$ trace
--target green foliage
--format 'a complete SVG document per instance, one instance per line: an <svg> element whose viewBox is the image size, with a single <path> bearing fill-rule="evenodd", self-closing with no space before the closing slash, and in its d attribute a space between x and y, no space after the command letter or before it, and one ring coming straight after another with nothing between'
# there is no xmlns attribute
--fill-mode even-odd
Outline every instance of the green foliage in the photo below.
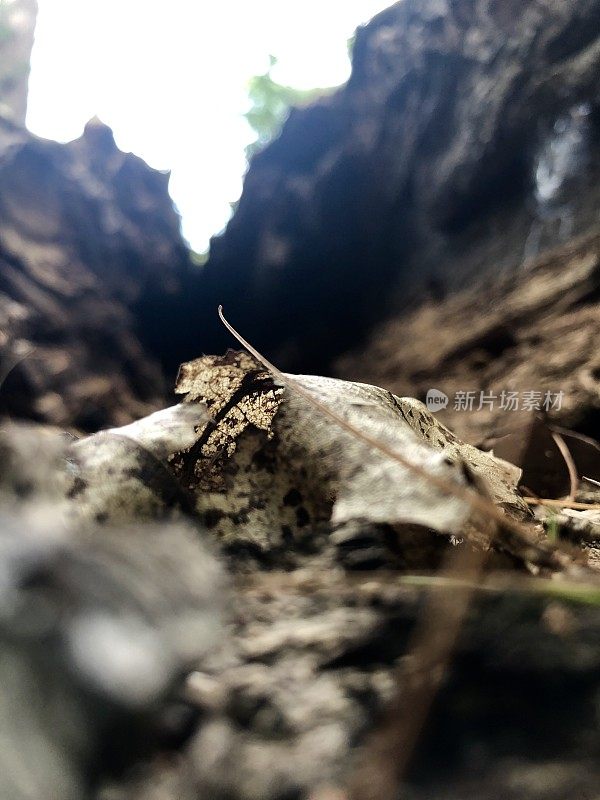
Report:
<svg viewBox="0 0 600 800"><path fill-rule="evenodd" d="M251 106L244 116L256 134L256 140L246 148L246 155L248 160L278 134L286 118L291 107L306 104L317 98L333 91L337 87L319 88L303 90L281 84L274 80L271 73L273 68L277 63L277 58L271 54L269 68L265 73L255 76L249 81L248 94Z"/></svg>
<svg viewBox="0 0 600 800"><path fill-rule="evenodd" d="M406 575L398 578L398 582L402 584L430 589L453 591L468 590L491 594L500 594L508 592L523 596L528 595L541 597L547 600L555 599L576 605L600 606L600 590L597 584L588 582L578 582L567 580L558 581L545 578L524 578L520 577L507 580L496 580L492 578L480 584L467 580L451 578L437 575Z"/></svg>
<svg viewBox="0 0 600 800"><path fill-rule="evenodd" d="M560 538L560 525L558 519L558 515L551 512L548 516L544 522L544 526L549 540L554 543L558 542Z"/></svg>
<svg viewBox="0 0 600 800"><path fill-rule="evenodd" d="M244 115L257 138L245 148L247 162L278 135L291 107L308 104L318 98L331 94L338 86L307 89L300 89L278 83L272 76L272 71L277 63L277 57L269 55L269 67L266 72L251 78L248 83L248 98L251 104L249 109ZM193 258L195 265L202 266L207 258L207 254L194 254ZM239 200L230 203L232 215L235 213ZM350 53L354 40L354 36L348 42L348 48Z"/></svg>
<svg viewBox="0 0 600 800"><path fill-rule="evenodd" d="M200 252L190 249L190 258L191 262L194 267L204 267L208 260L209 254L208 250Z"/></svg>

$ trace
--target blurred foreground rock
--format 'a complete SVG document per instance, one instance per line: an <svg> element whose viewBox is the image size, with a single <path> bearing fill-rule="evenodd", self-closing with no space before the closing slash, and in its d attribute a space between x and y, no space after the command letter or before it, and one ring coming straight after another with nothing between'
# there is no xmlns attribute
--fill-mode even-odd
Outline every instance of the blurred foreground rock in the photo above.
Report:
<svg viewBox="0 0 600 800"><path fill-rule="evenodd" d="M214 645L220 635L220 607L222 603L220 573L212 556L205 552L188 529L172 526L80 531L78 536L69 535L59 525L51 508L38 509L35 521L29 516L0 514L0 573L3 577L0 613L0 795L5 800L79 800L90 795L100 780L131 768L136 761L159 748L167 750L186 738L195 726L195 714L182 693L185 676Z"/></svg>
<svg viewBox="0 0 600 800"><path fill-rule="evenodd" d="M362 428L372 431L458 486L475 471L497 504L524 521L523 537L487 539L485 520L467 517L454 502L348 437L271 379L248 355L229 353L224 357L204 357L183 367L178 387L186 401L128 425L77 438L44 426L4 425L0 440L0 794L7 800L198 800L321 800L333 794L353 800L380 800L377 752L362 750L396 701L398 724L415 712L405 701L408 680L436 684L441 664L422 663L410 653L428 592L437 597L440 624L463 585L435 581L440 557L492 547L481 591L476 591L401 796L420 799L544 800L593 795L599 776L600 620L598 574L585 561L576 530L570 530L571 551L561 552L526 510L513 484L519 471L459 442L411 398L395 398L379 388L305 376L300 381ZM348 794L362 753L361 779L373 792ZM585 548L598 547L585 533Z"/></svg>
<svg viewBox="0 0 600 800"><path fill-rule="evenodd" d="M180 419L154 420L146 451L132 439L128 451L119 450L120 438L113 442L112 461L104 464L92 436L87 461L70 437L44 427L17 425L4 427L0 436L0 740L0 796L5 800L80 800L93 796L97 786L111 776L126 774L139 759L179 746L195 729L198 713L185 698L185 678L220 641L226 597L224 575L211 548L200 540L199 532L160 496L160 475L152 475L150 448L179 447L199 410L189 405ZM136 475L136 466L145 472L145 480ZM94 466L101 474L94 483Z"/></svg>

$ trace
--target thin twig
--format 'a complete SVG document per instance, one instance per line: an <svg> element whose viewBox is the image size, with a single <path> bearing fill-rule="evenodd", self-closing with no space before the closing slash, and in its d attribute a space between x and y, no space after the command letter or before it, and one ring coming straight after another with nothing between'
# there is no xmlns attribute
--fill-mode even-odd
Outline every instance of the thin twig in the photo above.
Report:
<svg viewBox="0 0 600 800"><path fill-rule="evenodd" d="M591 477L582 476L582 480L584 480L597 486L600 487L600 481L590 478Z"/></svg>
<svg viewBox="0 0 600 800"><path fill-rule="evenodd" d="M571 437L583 442L593 447L598 450L600 450L600 443L593 438L584 434L553 424L547 426L550 430L558 433L564 436Z"/></svg>
<svg viewBox="0 0 600 800"><path fill-rule="evenodd" d="M560 433L551 430L551 435L561 454L567 466L570 484L570 490L567 499L570 502L574 502L578 490L579 480L576 466L569 449L563 437Z"/></svg>
<svg viewBox="0 0 600 800"><path fill-rule="evenodd" d="M537 498L533 497L523 497L524 501L529 505L536 506L545 506L561 508L567 508L579 510L585 510L589 509L594 510L600 510L600 504L570 501L566 500Z"/></svg>

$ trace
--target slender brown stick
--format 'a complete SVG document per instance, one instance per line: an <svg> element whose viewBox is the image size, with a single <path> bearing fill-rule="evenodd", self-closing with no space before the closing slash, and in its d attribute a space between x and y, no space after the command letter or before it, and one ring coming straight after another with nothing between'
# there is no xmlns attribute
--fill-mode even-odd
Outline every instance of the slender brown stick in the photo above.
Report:
<svg viewBox="0 0 600 800"><path fill-rule="evenodd" d="M558 433L564 436L574 438L591 446L600 451L600 443L593 438L575 431L553 424L548 426L550 430Z"/></svg>
<svg viewBox="0 0 600 800"><path fill-rule="evenodd" d="M573 502L566 500L536 498L527 496L523 498L528 505L539 506L545 506L561 508L567 508L581 510L585 510L589 509L594 510L600 510L600 504L580 502Z"/></svg>
<svg viewBox="0 0 600 800"><path fill-rule="evenodd" d="M576 466L569 449L562 435L558 432L550 431L551 435L561 454L567 466L570 483L570 490L567 499L570 502L574 502L578 490L579 480Z"/></svg>
<svg viewBox="0 0 600 800"><path fill-rule="evenodd" d="M589 477L584 476L583 475L582 480L584 480L595 485L596 486L600 487L600 481L593 479Z"/></svg>

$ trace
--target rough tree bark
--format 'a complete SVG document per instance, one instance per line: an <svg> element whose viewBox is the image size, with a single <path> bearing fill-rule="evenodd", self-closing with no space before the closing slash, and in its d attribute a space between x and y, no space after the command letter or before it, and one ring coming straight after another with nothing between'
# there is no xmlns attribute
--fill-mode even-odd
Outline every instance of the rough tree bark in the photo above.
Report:
<svg viewBox="0 0 600 800"><path fill-rule="evenodd" d="M599 153L599 125L600 3L596 0L532 0L496 3L479 0L404 0L374 18L356 37L351 80L338 93L307 108L292 111L280 137L252 161L237 212L222 237L214 239L205 278L208 309L220 300L252 339L291 369L322 371L334 355L351 346L384 313L408 306L426 290L436 296L450 287L515 266L561 240L597 224ZM223 343L215 329L211 346Z"/></svg>
<svg viewBox="0 0 600 800"><path fill-rule="evenodd" d="M498 4L475 0L406 0L389 8L357 33L351 80L337 93L309 107L293 111L280 137L252 161L238 210L223 236L214 240L209 264L201 271L192 270L166 191L166 181L133 157L118 153L109 133L96 125L78 142L60 146L37 140L6 120L2 125L3 212L0 216L5 339L2 358L4 372L35 344L37 350L10 374L2 403L12 413L90 429L141 412L134 404L164 397L164 374L173 379L178 364L203 352L221 352L231 341L217 321L215 309L221 301L238 327L288 369L331 373L334 357L357 346L382 316L411 309L425 296L434 297L529 262L555 244L596 227L600 167L598 89L600 0L537 0ZM90 342L101 342L119 358L99 364ZM26 214L31 206L45 232L27 230ZM75 372L66 362L80 369L82 381L74 390ZM56 238L64 227L68 244ZM124 379L115 377L124 363Z"/></svg>
<svg viewBox="0 0 600 800"><path fill-rule="evenodd" d="M161 359L170 350L171 380L184 347L178 347L181 327L172 323L177 314L186 312L187 283L193 279L193 268L179 230L179 220L167 192L168 176L150 169L140 158L118 151L109 128L92 120L81 138L65 145L36 138L10 121L0 121L0 375L0 409L5 413L88 430L125 422L156 408L163 401L167 385Z"/></svg>
<svg viewBox="0 0 600 800"><path fill-rule="evenodd" d="M555 249L515 275L502 275L485 286L468 287L443 300L425 302L412 312L377 326L365 346L341 358L335 367L340 376L374 382L400 394L410 394L425 400L428 389L437 388L450 396L449 405L438 416L458 434L478 445L524 428L532 421L531 411L501 409L499 399L502 392L563 392L559 407L547 409L552 422L600 439L600 237L593 233ZM459 392L474 392L477 399L471 412L455 408L454 396ZM478 409L480 392L497 400ZM600 457L592 470L594 476L600 469Z"/></svg>

